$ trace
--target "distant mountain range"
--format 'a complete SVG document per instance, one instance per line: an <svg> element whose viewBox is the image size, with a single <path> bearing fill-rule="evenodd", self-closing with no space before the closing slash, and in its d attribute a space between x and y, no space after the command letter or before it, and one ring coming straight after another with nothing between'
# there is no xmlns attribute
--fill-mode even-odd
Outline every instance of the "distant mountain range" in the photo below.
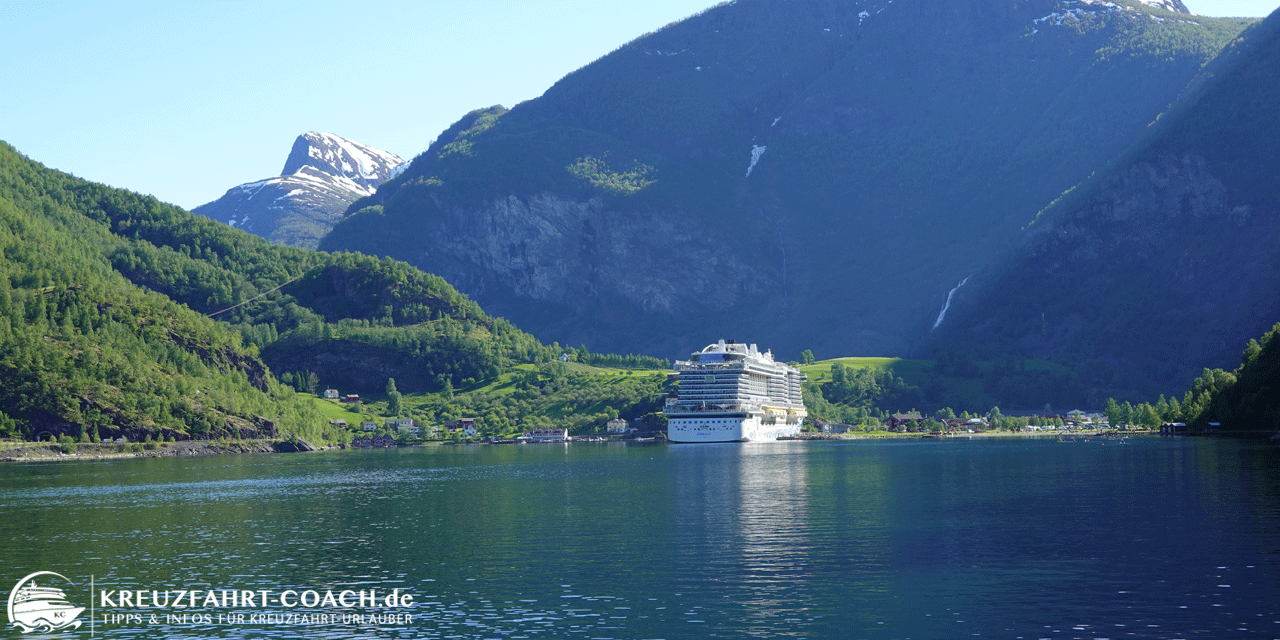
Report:
<svg viewBox="0 0 1280 640"><path fill-rule="evenodd" d="M1202 66L1252 21L1191 16L1180 3L1125 0L896 0L740 0L720 5L637 39L560 80L537 100L472 112L448 130L402 174L355 204L319 247L390 255L442 276L493 312L548 341L677 358L716 337L750 339L790 359L809 347L817 356L909 354L929 349L939 313L956 284L1007 258L1036 212L1123 152L1183 92Z"/></svg>
<svg viewBox="0 0 1280 640"><path fill-rule="evenodd" d="M379 185L407 165L399 156L328 133L309 132L297 137L280 176L232 187L222 198L192 209L196 213L244 229L274 242L305 248L315 248L321 238L342 216L349 205L361 198L372 194Z"/></svg>

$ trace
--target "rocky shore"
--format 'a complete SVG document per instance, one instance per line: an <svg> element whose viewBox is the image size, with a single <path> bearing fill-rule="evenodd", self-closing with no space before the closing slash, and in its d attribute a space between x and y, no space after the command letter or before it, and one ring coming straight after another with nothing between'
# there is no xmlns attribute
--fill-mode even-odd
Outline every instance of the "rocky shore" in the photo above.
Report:
<svg viewBox="0 0 1280 640"><path fill-rule="evenodd" d="M156 443L77 443L73 445L64 445L56 443L0 443L0 462L30 462L85 459L89 460L125 458L230 454L275 453L322 450L327 447L318 447L304 440L270 440L259 439L230 441L202 440Z"/></svg>

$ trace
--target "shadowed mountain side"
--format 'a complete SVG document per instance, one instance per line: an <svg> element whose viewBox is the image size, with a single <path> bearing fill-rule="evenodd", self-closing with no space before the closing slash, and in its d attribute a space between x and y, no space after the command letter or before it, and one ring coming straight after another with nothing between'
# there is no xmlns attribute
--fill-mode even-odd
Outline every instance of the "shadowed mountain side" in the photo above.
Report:
<svg viewBox="0 0 1280 640"><path fill-rule="evenodd" d="M1204 367L1235 368L1241 347L1280 320L1280 153L1275 146L1280 127L1274 116L1280 112L1280 16L1274 14L1224 50L1152 130L1152 135L1098 176L1048 210L1030 230L1020 251L1007 263L982 273L958 293L937 338L940 345L982 353L1008 352L1075 362L1099 375L1099 385L1141 391L1147 394L1178 392Z"/></svg>
<svg viewBox="0 0 1280 640"><path fill-rule="evenodd" d="M714 8L636 40L561 80L541 97L506 110L499 107L471 113L443 135L408 170L353 207L320 247L390 255L442 276L485 306L549 341L678 357L713 332L769 344L786 359L809 347L819 354L902 354L925 337L949 290L1007 248L1035 211L1124 149L1246 21L1193 18L1144 5L1033 0L1019 3L911 0L864 2L743 0Z"/></svg>

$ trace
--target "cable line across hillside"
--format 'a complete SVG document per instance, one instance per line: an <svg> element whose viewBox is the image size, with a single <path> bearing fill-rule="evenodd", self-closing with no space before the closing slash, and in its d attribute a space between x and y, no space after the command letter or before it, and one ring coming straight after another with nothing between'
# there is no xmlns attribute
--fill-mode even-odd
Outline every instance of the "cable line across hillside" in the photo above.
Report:
<svg viewBox="0 0 1280 640"><path fill-rule="evenodd" d="M294 282L300 279L303 276L298 276L279 285L254 297L218 311L208 314L207 317L212 318L225 312L247 304Z"/></svg>

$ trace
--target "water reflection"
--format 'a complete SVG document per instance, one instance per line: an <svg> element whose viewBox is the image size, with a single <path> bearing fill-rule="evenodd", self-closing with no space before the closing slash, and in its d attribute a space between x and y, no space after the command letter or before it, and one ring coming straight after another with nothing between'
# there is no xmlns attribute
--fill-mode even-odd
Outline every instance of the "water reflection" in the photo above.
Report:
<svg viewBox="0 0 1280 640"><path fill-rule="evenodd" d="M0 587L36 570L96 576L99 585L273 588L406 588L418 595L410 628L156 626L112 630L112 637L590 637L645 638L806 636L886 638L999 637L1264 637L1280 625L1280 447L1262 442L1135 439L1124 447L1047 441L800 443L657 446L596 445L479 447L0 466Z"/></svg>

